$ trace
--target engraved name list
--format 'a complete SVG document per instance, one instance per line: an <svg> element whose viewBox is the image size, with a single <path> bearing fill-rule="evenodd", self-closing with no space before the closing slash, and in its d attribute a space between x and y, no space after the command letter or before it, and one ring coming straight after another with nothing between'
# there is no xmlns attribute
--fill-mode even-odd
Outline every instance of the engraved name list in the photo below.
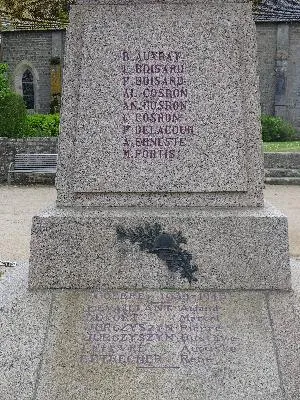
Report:
<svg viewBox="0 0 300 400"><path fill-rule="evenodd" d="M123 154L125 159L164 160L171 160L179 157L180 152L187 144L188 140L194 133L194 126L188 123L189 91L187 84L187 68L184 61L184 54L179 51L140 51L134 52L124 51L121 53L122 63L123 113Z"/></svg>
<svg viewBox="0 0 300 400"><path fill-rule="evenodd" d="M160 293L156 294L143 292L105 292L94 294L94 298L84 311L84 346L81 361L85 363L92 363L122 365L132 365L138 368L146 368L167 369L202 366L210 368L219 367L221 361L218 355L223 354L227 361L236 353L240 341L237 337L229 335L222 319L222 314L227 295L220 293Z"/></svg>

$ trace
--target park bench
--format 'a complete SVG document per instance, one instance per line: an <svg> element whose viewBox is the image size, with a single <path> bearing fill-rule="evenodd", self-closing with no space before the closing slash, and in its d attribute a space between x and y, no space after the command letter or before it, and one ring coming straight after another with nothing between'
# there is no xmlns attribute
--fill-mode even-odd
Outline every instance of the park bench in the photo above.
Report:
<svg viewBox="0 0 300 400"><path fill-rule="evenodd" d="M17 173L42 174L56 174L57 166L57 154L27 154L16 154L14 161L10 164L8 172L8 184L11 184L11 175Z"/></svg>

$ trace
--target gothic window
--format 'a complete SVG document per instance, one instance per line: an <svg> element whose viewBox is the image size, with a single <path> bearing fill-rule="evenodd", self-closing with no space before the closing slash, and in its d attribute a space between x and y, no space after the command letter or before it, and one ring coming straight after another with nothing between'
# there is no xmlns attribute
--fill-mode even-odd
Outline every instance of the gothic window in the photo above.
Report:
<svg viewBox="0 0 300 400"><path fill-rule="evenodd" d="M22 77L22 84L23 98L27 109L34 109L34 88L33 75L32 73L28 68L24 73Z"/></svg>

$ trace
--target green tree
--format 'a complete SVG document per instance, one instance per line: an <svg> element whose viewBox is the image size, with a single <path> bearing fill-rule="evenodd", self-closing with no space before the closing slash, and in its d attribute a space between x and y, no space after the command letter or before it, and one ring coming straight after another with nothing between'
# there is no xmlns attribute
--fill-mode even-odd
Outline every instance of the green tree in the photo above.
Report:
<svg viewBox="0 0 300 400"><path fill-rule="evenodd" d="M23 21L30 22L52 22L56 21L61 22L68 22L68 11L70 4L74 2L74 0L0 0L0 15L7 17L13 20Z"/></svg>

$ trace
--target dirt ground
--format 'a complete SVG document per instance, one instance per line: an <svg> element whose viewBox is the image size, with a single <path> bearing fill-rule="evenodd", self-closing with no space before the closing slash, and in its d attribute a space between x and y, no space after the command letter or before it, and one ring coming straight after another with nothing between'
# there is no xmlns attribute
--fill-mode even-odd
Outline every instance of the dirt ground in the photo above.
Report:
<svg viewBox="0 0 300 400"><path fill-rule="evenodd" d="M0 188L0 260L19 261L24 261L29 259L29 248L31 224L32 217L42 209L54 203L56 198L56 189L52 186L10 186L2 185ZM282 186L268 185L265 190L265 196L266 200L280 210L288 217L289 225L290 255L300 259L300 186Z"/></svg>

